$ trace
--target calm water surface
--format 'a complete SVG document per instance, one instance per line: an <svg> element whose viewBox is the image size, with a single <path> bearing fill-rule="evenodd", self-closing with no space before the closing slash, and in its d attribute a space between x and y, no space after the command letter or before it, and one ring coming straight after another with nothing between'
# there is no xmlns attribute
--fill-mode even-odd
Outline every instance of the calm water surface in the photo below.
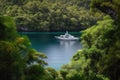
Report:
<svg viewBox="0 0 120 80"><path fill-rule="evenodd" d="M49 58L44 60L50 65L47 66L51 67L55 68L53 69L59 70L61 66L68 63L72 57L77 51L77 50L82 48L81 43L80 45L80 41L62 41L58 40L53 36L57 36L61 34L64 34L64 32L22 32L19 34L26 35L29 37L29 38L32 44L32 47L36 49L41 52L45 53L47 56ZM71 34L78 37L80 36L80 33L78 32L73 32L69 33Z"/></svg>

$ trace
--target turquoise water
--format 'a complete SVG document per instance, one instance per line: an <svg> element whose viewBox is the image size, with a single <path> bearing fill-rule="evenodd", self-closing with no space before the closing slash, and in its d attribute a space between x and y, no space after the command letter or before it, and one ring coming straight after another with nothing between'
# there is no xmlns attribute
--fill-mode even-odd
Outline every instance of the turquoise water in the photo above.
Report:
<svg viewBox="0 0 120 80"><path fill-rule="evenodd" d="M58 40L53 36L57 36L66 33L64 32L22 32L19 34L27 35L29 38L32 44L32 47L36 49L41 52L45 53L47 56L49 58L44 60L50 65L47 66L51 67L55 68L53 69L59 70L62 65L69 63L69 62L72 57L77 51L77 50L82 48L81 43L80 45L80 41L62 41ZM73 32L69 33L71 34L78 37L80 36L80 33L78 32Z"/></svg>

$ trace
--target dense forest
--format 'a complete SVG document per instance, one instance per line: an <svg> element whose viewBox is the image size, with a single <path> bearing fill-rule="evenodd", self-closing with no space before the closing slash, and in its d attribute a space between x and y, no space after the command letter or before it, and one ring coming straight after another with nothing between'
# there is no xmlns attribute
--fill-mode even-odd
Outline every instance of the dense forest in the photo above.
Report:
<svg viewBox="0 0 120 80"><path fill-rule="evenodd" d="M56 0L4 0L0 0L0 41L0 80L120 80L120 9L120 4L119 0L60 0L62 1ZM20 29L27 31L35 30L42 31L53 31L69 29L73 30L77 29L81 30L81 28L86 30L82 30L81 40L82 46L83 44L83 49L78 51L72 58L70 62L67 64L62 66L62 68L58 71L57 71L52 68L44 68L46 67L44 66L48 64L43 59L48 57L44 55L44 53L39 52L31 47L31 44L29 40L26 36L20 36L17 32L17 30L22 30ZM64 10L65 8L65 11L61 11ZM61 28L64 27L66 28Z"/></svg>
<svg viewBox="0 0 120 80"><path fill-rule="evenodd" d="M55 0L18 0L20 1L14 0L0 0L0 15L5 15L12 16L15 20L17 27L18 31L67 31L65 30L74 31L79 31L87 28L95 24L97 20L101 19L104 15L99 11L91 12L90 9L90 5L89 7L90 0Z"/></svg>

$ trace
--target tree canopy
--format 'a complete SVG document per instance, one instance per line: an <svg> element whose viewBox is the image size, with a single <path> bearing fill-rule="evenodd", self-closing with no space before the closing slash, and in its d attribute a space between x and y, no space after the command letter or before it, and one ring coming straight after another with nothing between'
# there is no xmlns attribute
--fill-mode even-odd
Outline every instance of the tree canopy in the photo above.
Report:
<svg viewBox="0 0 120 80"><path fill-rule="evenodd" d="M27 74L25 74L26 71L30 71L29 70L30 67L30 70L36 68L36 70L38 66L41 66L41 72L42 74L45 70L44 71L44 66L48 64L43 60L43 58L47 58L44 54L39 52L34 49L33 50L30 46L30 42L28 38L27 37L23 37L21 36L17 33L14 20L10 17L6 16L1 16L0 19L0 75L1 73L0 78L2 80L25 80L26 77L27 79ZM43 75L39 74L39 78L40 77ZM32 64L35 62L37 64ZM41 79L36 79L39 80ZM30 74L29 76L31 76ZM32 80L31 78L30 80ZM47 72L46 73L47 75Z"/></svg>
<svg viewBox="0 0 120 80"><path fill-rule="evenodd" d="M102 12L96 10L96 12L92 13L89 8L90 8L89 3L90 5L90 0L55 0L18 0L20 1L12 0L11 1L5 0L0 0L1 4L0 2L0 14L3 15L11 16L15 19L16 23L16 24L18 31L67 31L65 30L74 31L79 31L87 28L95 24L97 20L99 20L105 15L101 13Z"/></svg>

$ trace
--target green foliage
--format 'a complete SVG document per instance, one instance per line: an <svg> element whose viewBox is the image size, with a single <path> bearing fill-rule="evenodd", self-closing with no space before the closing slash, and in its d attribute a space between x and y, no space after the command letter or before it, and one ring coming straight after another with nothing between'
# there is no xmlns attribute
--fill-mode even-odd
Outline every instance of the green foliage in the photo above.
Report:
<svg viewBox="0 0 120 80"><path fill-rule="evenodd" d="M119 80L119 75L120 69L119 65L120 57L119 58L120 54L119 51L120 46L116 45L116 41L118 45L119 43L118 35L117 37L116 34L117 27L114 23L114 19L113 21L110 16L105 16L103 19L103 20L97 22L97 24L86 30L82 32L82 36L81 38L83 46L83 50L79 50L73 57L71 61L68 65L63 66L61 72L60 70L62 77L66 80L81 80L79 79L86 80L109 80L108 78L109 78L112 80ZM105 77L109 77L107 78Z"/></svg>
<svg viewBox="0 0 120 80"><path fill-rule="evenodd" d="M14 20L10 17L6 16L2 17L0 17L0 64L1 62L0 67L0 75L1 73L0 79L3 80L7 80L9 76L9 80L23 80L24 76L23 73L24 73L25 63L26 62L22 61L22 58L20 54L19 49L14 41L15 39L18 35L16 31L15 24Z"/></svg>
<svg viewBox="0 0 120 80"><path fill-rule="evenodd" d="M106 46L104 47L104 50L105 48L106 47L106 52L105 50L104 51L104 53L106 53L106 55L104 55L103 59L99 62L100 64L99 68L100 72L102 72L106 75L108 75L111 80L118 80L120 79L119 75L120 71L120 62L119 64L120 58L118 57L120 54L120 46L117 44L120 44L120 40L119 42L120 38L119 36L120 32L120 12L119 7L120 9L120 4L118 0L100 0L102 1L98 0L100 1L96 0L92 0L91 5L92 3L92 7L96 8L102 11L107 14L108 14L116 21L113 23L117 25L114 27L114 31L109 32L105 35L103 35L107 38L106 41L104 39L104 43L110 44ZM111 71L112 69L112 73ZM101 67L102 66L104 67Z"/></svg>
<svg viewBox="0 0 120 80"><path fill-rule="evenodd" d="M94 24L95 24L96 21L102 17L103 17L104 14L103 14L98 11L97 11L93 13L89 10L89 4L90 0L68 0L48 0L38 0L14 1L6 1L0 0L2 4L0 4L1 8L0 7L1 15L6 15L14 17L15 21L16 21L17 29L20 31L67 31L65 30L75 31L73 30L78 31L87 28ZM5 4L5 8L4 6Z"/></svg>
<svg viewBox="0 0 120 80"><path fill-rule="evenodd" d="M105 20L99 21L98 20L97 25L95 25L91 28L90 28L83 32L83 36L82 37L83 41L81 42L84 44L88 44L84 46L87 46L85 47L91 48L93 46L94 48L93 44L98 47L102 49L102 47L103 49L105 45L105 47L108 46L111 42L113 40L110 40L114 37L112 36L114 31L115 31L116 27L117 26L113 25L113 21L109 16L105 16L104 19ZM111 35L108 35L109 34ZM89 39L90 38L92 39ZM109 38L111 39L108 39Z"/></svg>
<svg viewBox="0 0 120 80"><path fill-rule="evenodd" d="M33 65L29 66L26 70L25 74L26 76L26 80L43 80L42 77L44 74L45 76L44 72L45 74L44 69L42 66L38 65Z"/></svg>
<svg viewBox="0 0 120 80"><path fill-rule="evenodd" d="M119 65L118 60L119 62L120 58L116 56L120 55L119 54L119 46L118 46L115 44L114 43L119 40L116 40L117 36L115 36L116 29L116 25L115 27L113 20L111 20L109 16L104 17L104 20L98 22L97 25L93 26L92 28L88 29L84 32L82 37L83 41L82 42L87 45L84 46L89 49L86 51L90 51L85 54L88 56L86 57L91 59L91 63L90 64L92 70L93 68L93 71L101 73L105 75L109 76L109 78L118 80L119 79L118 74L120 70L119 71ZM112 60L114 57L114 61ZM116 70L113 69L116 68ZM111 69L112 71L112 72L110 71ZM115 67L117 67L118 65L118 68ZM116 71L117 69L117 73ZM91 41L88 41L89 40ZM116 75L113 75L114 74Z"/></svg>
<svg viewBox="0 0 120 80"><path fill-rule="evenodd" d="M47 68L46 69L47 74L44 76L47 78L44 78L45 80L49 80L47 79L52 80L61 80L58 76L58 72L54 69L49 67ZM46 76L47 76L48 77L46 77Z"/></svg>
<svg viewBox="0 0 120 80"><path fill-rule="evenodd" d="M83 46L83 50L78 51L73 57L71 61L68 65L64 65L61 70L60 73L62 77L66 80L103 80L118 80L120 79L119 75L120 71L120 56L120 45L119 47L120 41L120 36L119 38L120 30L119 23L120 19L119 18L120 13L119 6L119 1L115 0L112 1L108 0L92 0L91 5L95 7L108 14L110 14L110 16L106 16L102 19L104 20L97 21L97 24L88 29L84 31L82 31L82 35L81 39ZM112 18L110 17L111 15L112 17ZM114 21L115 19L115 23ZM106 78L107 77L109 78Z"/></svg>
<svg viewBox="0 0 120 80"><path fill-rule="evenodd" d="M43 65L41 66L47 65L47 64L43 59L48 57L43 53L41 53L37 51L34 49L29 49L27 56L25 58L28 64L34 64L34 62L37 64Z"/></svg>
<svg viewBox="0 0 120 80"><path fill-rule="evenodd" d="M49 73L45 72L44 65L48 64L43 60L43 59L48 57L44 54L39 52L34 49L31 48L31 44L29 40L26 36L21 37L16 31L15 24L12 18L7 16L2 16L4 17L0 17L0 75L1 73L0 78L2 80L32 80L36 79L37 80L41 80L40 78L44 73L44 71L46 75L47 74ZM31 73L34 72L33 74ZM37 65L34 65L35 64Z"/></svg>
<svg viewBox="0 0 120 80"><path fill-rule="evenodd" d="M119 7L120 9L120 4L119 0L92 0L91 3L91 7L96 8L107 14L108 14L113 18L114 18L115 21L118 25L120 21L119 17L120 19L120 12Z"/></svg>
<svg viewBox="0 0 120 80"><path fill-rule="evenodd" d="M10 17L7 16L3 17L0 16L0 39L5 40L10 40L8 39L14 40L15 36L17 36L16 33L15 29L16 31L16 29L14 20Z"/></svg>
<svg viewBox="0 0 120 80"><path fill-rule="evenodd" d="M97 24L95 25L90 28L89 28L82 32L81 40L83 45L83 49L78 51L73 57L70 63L66 65L65 64L59 72L57 72L51 68L47 68L45 69L44 67L47 63L42 59L44 58L48 58L42 53L41 53L30 47L31 44L28 38L23 36L23 37L19 36L16 31L15 24L12 18L8 17L9 16L0 17L0 75L1 73L0 78L2 80L7 80L9 76L9 80L64 80L115 80L119 80L120 78L120 36L119 38L120 32L120 13L119 6L120 4L118 0L92 0L91 3L91 7L95 7L104 12L107 14L110 14L110 16L105 16L102 20L98 21L96 20L100 19L104 15L99 12L100 11L95 12L95 13L88 10L89 8L88 4L90 0L79 0L81 1L73 0L61 0L63 1L54 0L48 1L50 0L20 0L18 1L14 0L8 1L10 0L0 0L0 7L1 15L9 15L14 17L17 24L19 30L32 31L30 30L48 31L67 30L65 29L72 30L77 29L77 30L89 27L95 23ZM84 2L85 4L82 3ZM85 6L83 7L80 6ZM82 26L87 26L85 27Z"/></svg>
<svg viewBox="0 0 120 80"><path fill-rule="evenodd" d="M5 41L0 41L0 75L1 73L0 78L2 80L7 80L9 77L9 80L22 80L23 76L23 72L25 65L24 61L22 61L22 59L19 53L19 51L17 47L16 47L14 43Z"/></svg>

